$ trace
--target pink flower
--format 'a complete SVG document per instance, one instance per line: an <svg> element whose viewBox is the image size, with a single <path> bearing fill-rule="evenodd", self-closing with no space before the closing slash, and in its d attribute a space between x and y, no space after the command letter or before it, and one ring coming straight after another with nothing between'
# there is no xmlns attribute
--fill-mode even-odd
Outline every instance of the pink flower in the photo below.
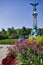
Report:
<svg viewBox="0 0 43 65"><path fill-rule="evenodd" d="M40 50L36 50L38 51L36 52L38 55L42 53L41 52Z"/></svg>
<svg viewBox="0 0 43 65"><path fill-rule="evenodd" d="M24 38L23 43L27 43L28 41L29 40L25 39Z"/></svg>
<svg viewBox="0 0 43 65"><path fill-rule="evenodd" d="M36 42L36 45L40 45L41 43L40 42Z"/></svg>
<svg viewBox="0 0 43 65"><path fill-rule="evenodd" d="M32 61L32 58L30 57L27 59L30 61Z"/></svg>
<svg viewBox="0 0 43 65"><path fill-rule="evenodd" d="M16 43L14 43L14 47L16 47Z"/></svg>
<svg viewBox="0 0 43 65"><path fill-rule="evenodd" d="M25 54L26 50L24 49L22 49L22 54Z"/></svg>
<svg viewBox="0 0 43 65"><path fill-rule="evenodd" d="M14 48L16 48L16 44L15 43Z"/></svg>
<svg viewBox="0 0 43 65"><path fill-rule="evenodd" d="M28 47L31 48L31 45L29 43Z"/></svg>
<svg viewBox="0 0 43 65"><path fill-rule="evenodd" d="M32 46L33 51L35 48L36 50L36 45Z"/></svg>
<svg viewBox="0 0 43 65"><path fill-rule="evenodd" d="M37 45L36 47L36 44L29 44L29 46L28 44L29 48L33 49L32 50L36 49Z"/></svg>
<svg viewBox="0 0 43 65"><path fill-rule="evenodd" d="M18 47L16 47L17 52L20 52L20 48Z"/></svg>
<svg viewBox="0 0 43 65"><path fill-rule="evenodd" d="M11 46L6 47L8 48L8 51L13 52L14 50L14 46L13 45Z"/></svg>
<svg viewBox="0 0 43 65"><path fill-rule="evenodd" d="M40 47L43 49L43 46Z"/></svg>
<svg viewBox="0 0 43 65"><path fill-rule="evenodd" d="M21 43L18 43L19 48L21 45Z"/></svg>

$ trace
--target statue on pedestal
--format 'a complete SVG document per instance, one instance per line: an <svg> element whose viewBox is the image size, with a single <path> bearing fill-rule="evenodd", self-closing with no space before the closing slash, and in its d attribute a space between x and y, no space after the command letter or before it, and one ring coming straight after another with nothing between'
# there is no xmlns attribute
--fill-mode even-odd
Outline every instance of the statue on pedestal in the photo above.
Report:
<svg viewBox="0 0 43 65"><path fill-rule="evenodd" d="M35 2L29 4L33 6L33 15L32 13L33 17L33 29L30 35L35 37L36 36L40 35L39 31L37 27L37 17L38 13L35 11L37 10L36 7L39 3L35 3Z"/></svg>

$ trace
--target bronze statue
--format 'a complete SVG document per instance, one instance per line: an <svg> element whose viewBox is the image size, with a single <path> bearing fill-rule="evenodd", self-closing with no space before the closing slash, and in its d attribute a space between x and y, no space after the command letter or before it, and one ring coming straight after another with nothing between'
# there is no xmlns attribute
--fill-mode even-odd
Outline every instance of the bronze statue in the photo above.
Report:
<svg viewBox="0 0 43 65"><path fill-rule="evenodd" d="M34 7L33 10L35 12L37 10L36 7L39 3L32 2L34 3L29 3Z"/></svg>

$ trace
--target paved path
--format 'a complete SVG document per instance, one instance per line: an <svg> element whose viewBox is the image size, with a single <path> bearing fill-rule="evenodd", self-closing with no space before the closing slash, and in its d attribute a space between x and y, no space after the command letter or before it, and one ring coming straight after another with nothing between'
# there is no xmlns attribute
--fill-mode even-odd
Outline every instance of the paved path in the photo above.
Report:
<svg viewBox="0 0 43 65"><path fill-rule="evenodd" d="M9 45L0 45L0 65L2 60L6 55L7 51L7 46L11 46Z"/></svg>

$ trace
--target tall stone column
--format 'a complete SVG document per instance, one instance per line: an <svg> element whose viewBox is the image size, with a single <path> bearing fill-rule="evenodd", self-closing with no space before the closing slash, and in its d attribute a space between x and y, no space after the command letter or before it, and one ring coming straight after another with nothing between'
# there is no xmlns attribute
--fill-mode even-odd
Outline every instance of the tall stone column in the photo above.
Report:
<svg viewBox="0 0 43 65"><path fill-rule="evenodd" d="M35 12L33 12L33 28L35 29L36 28L37 30L37 13Z"/></svg>

